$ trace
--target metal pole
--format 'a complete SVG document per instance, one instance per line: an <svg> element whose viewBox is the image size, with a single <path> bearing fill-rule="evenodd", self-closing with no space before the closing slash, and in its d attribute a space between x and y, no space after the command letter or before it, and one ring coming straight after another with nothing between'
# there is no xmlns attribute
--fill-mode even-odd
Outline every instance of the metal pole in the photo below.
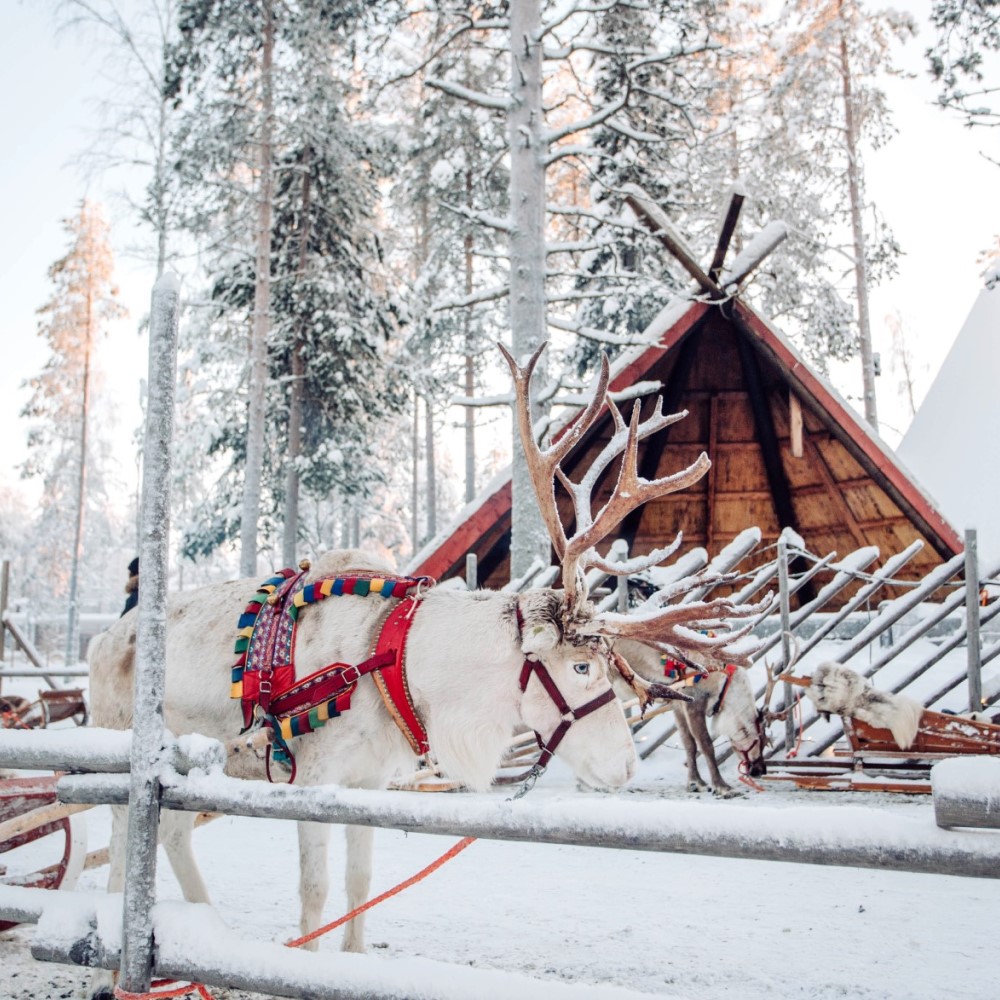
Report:
<svg viewBox="0 0 1000 1000"><path fill-rule="evenodd" d="M965 566L967 633L967 659L969 702L969 710L977 712L982 710L982 688L981 671L979 582L977 533L976 529L968 528L965 532Z"/></svg>
<svg viewBox="0 0 1000 1000"><path fill-rule="evenodd" d="M780 606L782 663L783 672L789 670L791 663L791 631L787 541L783 534L778 538L777 549ZM796 739L794 714L791 710L793 696L791 684L786 681L783 685L783 707L786 711L785 726L785 750L786 756L795 745Z"/></svg>
<svg viewBox="0 0 1000 1000"><path fill-rule="evenodd" d="M149 351L149 392L146 418L140 532L140 559L143 575L138 608L133 733L123 912L121 989L135 993L149 991L152 966L152 907L155 900L155 875L159 812L158 760L164 745L163 699L166 644L166 603L169 518L170 442L172 436L179 296L179 279L166 272L154 284L151 307Z"/></svg>
<svg viewBox="0 0 1000 1000"><path fill-rule="evenodd" d="M469 552L466 557L466 584L469 591L478 589L477 562L477 555L473 552Z"/></svg>

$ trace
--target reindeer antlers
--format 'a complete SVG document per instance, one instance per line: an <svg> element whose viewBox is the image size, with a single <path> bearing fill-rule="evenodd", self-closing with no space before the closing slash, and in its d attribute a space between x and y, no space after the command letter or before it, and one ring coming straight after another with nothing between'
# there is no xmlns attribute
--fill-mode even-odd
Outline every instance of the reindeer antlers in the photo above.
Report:
<svg viewBox="0 0 1000 1000"><path fill-rule="evenodd" d="M706 473L711 463L703 452L687 469L651 482L638 475L638 443L642 439L686 416L686 411L675 415L663 415L659 400L652 415L640 423L638 403L634 406L629 424L625 424L617 407L608 395L609 371L607 356L602 354L600 371L593 395L585 409L545 451L535 441L531 417L529 392L531 376L546 344L542 344L522 368L501 344L500 348L514 378L518 427L537 501L562 569L562 580L568 608L576 611L588 598L583 574L591 565L621 574L623 566L609 564L594 552L594 546L607 537L630 513L649 501L688 487ZM615 432L578 483L573 483L561 467L562 462L596 420L606 403L615 422ZM608 502L594 515L592 511L592 494L602 472L619 455L623 455L617 481ZM573 499L576 527L575 534L568 539L558 513L555 495L556 478ZM627 564L626 572L636 572L660 562L674 548L660 549Z"/></svg>

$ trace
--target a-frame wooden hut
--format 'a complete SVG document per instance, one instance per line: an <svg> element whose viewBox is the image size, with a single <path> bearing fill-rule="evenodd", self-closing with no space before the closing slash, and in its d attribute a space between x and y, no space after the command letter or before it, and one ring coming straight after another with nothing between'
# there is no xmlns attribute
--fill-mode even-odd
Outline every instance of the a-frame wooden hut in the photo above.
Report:
<svg viewBox="0 0 1000 1000"><path fill-rule="evenodd" d="M760 527L765 545L787 527L796 530L811 553L844 555L864 546L877 546L883 560L920 538L926 545L905 569L905 577L916 580L963 548L959 535L876 435L772 326L731 293L726 274L696 272L705 292L726 287L728 294L715 301L679 301L665 309L645 333L649 346L633 349L613 363L611 391L620 391L642 380L661 382L665 413L688 409L688 417L648 438L640 445L640 473L650 480L687 466L704 449L713 463L710 472L692 488L646 505L625 521L619 532L636 554L665 544L682 530L685 550L702 545L711 557L747 527ZM510 479L500 476L463 512L459 520L415 558L410 571L441 579L464 574L467 553L476 553L480 586L501 587L509 581ZM612 433L612 420L607 413L589 432L569 460L567 470L573 478L574 463L588 463ZM612 488L610 481L598 484L597 503ZM569 501L565 498L564 519L572 516ZM649 398L643 404L643 418L653 405Z"/></svg>

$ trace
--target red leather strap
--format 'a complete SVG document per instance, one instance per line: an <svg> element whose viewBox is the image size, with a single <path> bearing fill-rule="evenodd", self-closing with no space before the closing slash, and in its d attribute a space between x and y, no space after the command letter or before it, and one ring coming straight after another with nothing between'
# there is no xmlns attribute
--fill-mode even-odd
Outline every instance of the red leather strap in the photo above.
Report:
<svg viewBox="0 0 1000 1000"><path fill-rule="evenodd" d="M374 655L392 652L394 658L389 665L375 670L372 675L379 689L387 709L417 755L429 753L429 744L426 732L416 712L406 679L405 662L406 642L409 628L419 605L418 599L402 599L390 613L383 625L375 647Z"/></svg>

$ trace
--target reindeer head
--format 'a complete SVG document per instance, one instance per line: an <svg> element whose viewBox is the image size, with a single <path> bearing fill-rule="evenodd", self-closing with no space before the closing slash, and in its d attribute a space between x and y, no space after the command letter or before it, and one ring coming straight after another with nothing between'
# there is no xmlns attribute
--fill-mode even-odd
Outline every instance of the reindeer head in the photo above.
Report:
<svg viewBox="0 0 1000 1000"><path fill-rule="evenodd" d="M599 721L628 732L621 709L613 699L607 670L617 669L637 694L643 707L655 698L679 697L666 685L651 685L635 675L623 658L612 653L609 640L625 636L672 649L679 653L696 652L701 659L720 664L745 661L749 651L737 649L733 642L750 630L750 625L733 630L729 619L753 617L768 601L752 606L737 606L727 600L698 601L666 606L672 592L660 590L633 614L596 613L588 598L586 571L594 567L612 575L629 575L658 564L680 547L680 534L670 545L626 562L611 563L597 553L596 546L610 535L627 515L648 501L690 486L704 475L711 463L703 452L686 470L650 482L638 474L638 443L642 439L684 417L686 413L663 415L659 399L650 417L640 423L637 403L627 425L608 394L609 364L604 355L594 394L579 417L546 450L540 447L533 434L529 394L531 377L545 344L538 349L524 368L500 345L514 380L517 422L536 499L561 566L562 594L550 590L521 596L527 607L544 608L545 614L530 622L522 611L522 647L527 657L534 657L582 695L596 689L607 701L589 714L588 726L571 733L580 758L588 731L593 735ZM612 437L578 482L571 481L561 464L607 406L615 423ZM618 479L608 501L595 513L591 496L601 475L620 456ZM576 531L568 538L560 517L554 491L558 481L573 501ZM547 732L526 716L531 709L522 709L522 718L540 734ZM707 575L698 581L703 585L721 580ZM568 734L564 754L571 757L571 739ZM580 708L568 695L564 700L574 709ZM562 710L555 715L562 720L568 714Z"/></svg>

